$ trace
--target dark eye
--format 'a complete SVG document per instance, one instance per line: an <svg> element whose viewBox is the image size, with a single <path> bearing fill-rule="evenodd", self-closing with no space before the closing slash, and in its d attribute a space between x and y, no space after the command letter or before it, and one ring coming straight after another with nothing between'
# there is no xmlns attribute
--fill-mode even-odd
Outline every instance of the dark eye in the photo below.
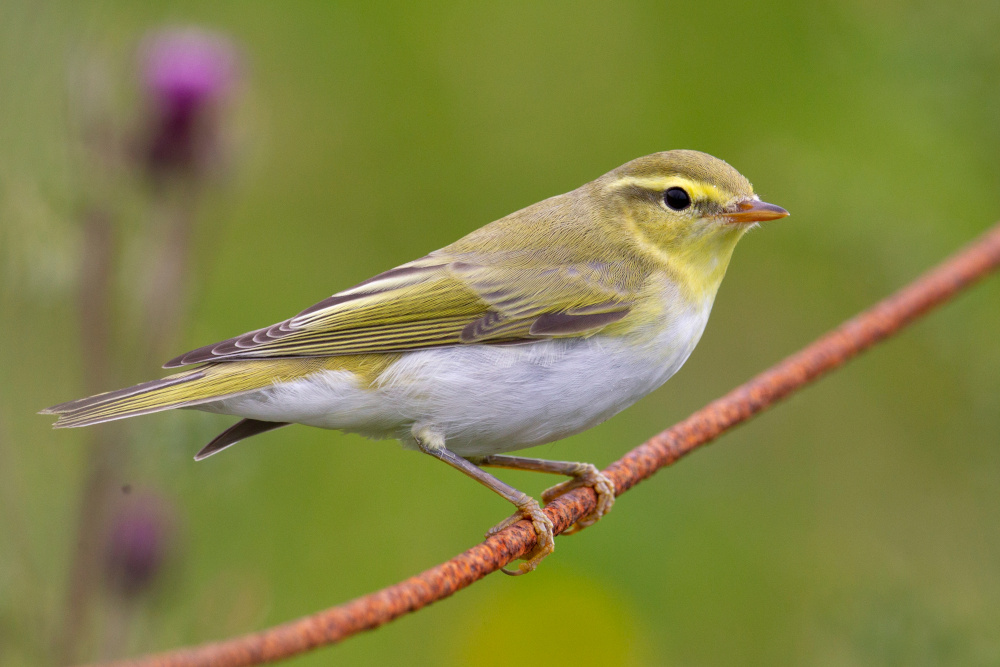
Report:
<svg viewBox="0 0 1000 667"><path fill-rule="evenodd" d="M689 195L683 188L677 187L668 188L664 193L664 202L670 209L678 211L688 208L691 204L691 200Z"/></svg>

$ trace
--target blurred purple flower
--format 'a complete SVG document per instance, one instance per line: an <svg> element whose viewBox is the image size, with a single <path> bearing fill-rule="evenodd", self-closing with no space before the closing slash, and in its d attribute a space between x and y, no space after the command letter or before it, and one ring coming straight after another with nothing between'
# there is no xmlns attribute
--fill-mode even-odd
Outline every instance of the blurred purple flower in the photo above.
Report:
<svg viewBox="0 0 1000 667"><path fill-rule="evenodd" d="M221 34L198 28L176 28L157 31L146 38L141 49L142 82L147 95L151 115L144 152L147 165L154 175L167 171L197 170L205 165L215 147L218 130L216 112L238 82L240 67L239 53L233 43Z"/></svg>
<svg viewBox="0 0 1000 667"><path fill-rule="evenodd" d="M134 498L128 496L112 518L109 530L105 565L108 584L111 589L125 597L133 597L148 588L160 571L168 550L173 531L172 514L162 499L151 494Z"/></svg>

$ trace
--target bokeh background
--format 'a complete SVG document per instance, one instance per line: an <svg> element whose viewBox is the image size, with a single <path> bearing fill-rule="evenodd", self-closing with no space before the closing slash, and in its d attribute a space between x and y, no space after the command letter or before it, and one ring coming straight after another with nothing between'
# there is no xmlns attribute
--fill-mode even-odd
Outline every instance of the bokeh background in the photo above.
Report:
<svg viewBox="0 0 1000 667"><path fill-rule="evenodd" d="M740 243L701 345L678 376L630 410L590 432L531 451L537 456L606 463L899 286L1000 219L1000 4L993 2L551 2L467 3L51 2L4 0L0 21L0 661L10 667L131 654L230 636L312 612L410 576L474 544L510 507L444 465L386 443L296 426L264 435L197 465L190 457L231 420L189 411L146 417L115 430L52 431L37 409L88 393L98 374L112 387L158 376L159 363L176 353L280 320L339 289L428 252L497 217L585 182L639 155L671 148L696 148L724 158L749 177L763 197L793 212ZM493 576L439 605L291 664L991 665L1000 661L1000 283L995 278L828 378L625 495L599 527L557 542L558 551L528 578ZM160 188L147 153L154 112L138 54L151 33L180 25L209 29L233 51L232 82L213 108L211 157ZM162 245L163 216L189 216L182 307L156 358L140 342L150 259ZM84 344L88 223L97 210L116 240L108 257L111 312L106 370ZM551 478L506 472L505 479L536 494Z"/></svg>

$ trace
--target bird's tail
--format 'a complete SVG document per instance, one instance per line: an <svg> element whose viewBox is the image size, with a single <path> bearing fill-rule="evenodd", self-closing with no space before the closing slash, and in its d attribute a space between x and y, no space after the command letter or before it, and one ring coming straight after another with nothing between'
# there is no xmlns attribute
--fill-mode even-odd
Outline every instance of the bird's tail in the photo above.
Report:
<svg viewBox="0 0 1000 667"><path fill-rule="evenodd" d="M58 414L55 428L79 427L177 408L191 407L265 387L275 383L294 380L322 369L322 360L284 360L280 359L209 364L163 378L122 389L64 403L42 410L41 414Z"/></svg>

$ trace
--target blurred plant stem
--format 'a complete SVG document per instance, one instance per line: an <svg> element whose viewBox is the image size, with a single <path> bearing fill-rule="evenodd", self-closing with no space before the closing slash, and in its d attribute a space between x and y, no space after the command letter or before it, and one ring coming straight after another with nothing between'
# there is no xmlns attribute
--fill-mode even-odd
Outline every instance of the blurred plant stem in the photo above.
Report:
<svg viewBox="0 0 1000 667"><path fill-rule="evenodd" d="M68 664L76 658L82 634L87 626L96 579L93 575L97 568L112 486L119 477L125 451L121 441L121 429L115 426L105 426L88 433L87 470L81 496L69 578L64 620L57 651L58 664ZM81 350L87 393L107 391L114 378L113 363L109 353L112 345L111 334L113 326L115 229L111 216L107 211L92 208L83 214L83 236L78 295Z"/></svg>
<svg viewBox="0 0 1000 667"><path fill-rule="evenodd" d="M93 430L88 445L88 468L81 496L68 589L65 617L58 654L59 664L72 663L77 657L90 625L89 621L99 584L112 515L129 455L124 430L120 424L105 424ZM193 182L179 185L185 196L176 196L173 188L155 187L149 203L149 216L157 224L151 243L149 278L142 301L140 334L144 341L136 348L138 356L133 366L146 367L151 359L163 358L180 325L185 303L185 286L194 210L198 188ZM81 346L88 394L105 391L117 384L116 362L120 355L110 355L114 336L115 260L118 238L109 213L92 209L84 215L84 241L78 293ZM112 603L103 631L102 649L108 657L114 656L109 651L122 648L129 629L129 620L136 605L135 595L130 595L128 600Z"/></svg>
<svg viewBox="0 0 1000 667"><path fill-rule="evenodd" d="M60 664L72 663L78 656L99 585L108 533L115 528L110 523L129 453L123 428L121 424L105 424L93 430L88 445L88 470L81 498L74 555L70 569L69 589L59 658ZM186 296L185 285L197 188L194 184L183 184L187 197L176 197L166 188L156 188L149 204L150 216L157 224L151 245L151 263L140 315L142 344L136 348L139 356L134 366L145 367L151 359L165 358L168 346L174 341L182 320ZM116 359L112 358L114 311L114 260L117 241L114 226L106 213L92 211L85 216L83 253L79 290L81 343L88 395L105 391L117 384ZM130 595L127 600L116 601L110 606L103 630L102 651L105 657L113 657L123 647L136 604L136 595Z"/></svg>
<svg viewBox="0 0 1000 667"><path fill-rule="evenodd" d="M102 71L90 72L76 98L85 102L80 112L87 198L94 202L83 208L81 219L83 241L78 283L80 337L87 394L105 392L120 384L119 368L152 369L151 360L165 358L176 339L186 310L188 272L196 209L209 174L220 159L219 129L226 98L234 83L238 63L235 48L222 37L196 28L155 32L143 41L141 83L146 94L137 135L126 136L115 130L107 88L108 77ZM106 424L89 431L87 467L82 488L62 626L55 650L59 665L74 662L91 646L109 659L126 648L132 620L141 601L154 584L169 546L165 500L152 507L122 501L129 451L125 430L118 424ZM126 286L139 297L138 322L133 328L116 326L117 262L128 225L117 224L115 196L126 170L143 174L147 181L145 270L143 275L127 277ZM106 593L105 615L98 624L93 618L99 593ZM115 345L126 330L141 341L136 345Z"/></svg>
<svg viewBox="0 0 1000 667"><path fill-rule="evenodd" d="M142 300L142 318L144 341L143 352L149 359L166 359L172 352L170 347L177 338L186 312L188 292L186 286L188 273L195 212L199 197L198 183L193 182L178 182L175 188L159 187L151 204L150 215L156 223L152 245L155 250Z"/></svg>
<svg viewBox="0 0 1000 667"><path fill-rule="evenodd" d="M109 354L113 319L114 281L114 259L117 242L112 217L106 210L92 209L83 214L83 239L78 296L81 348L86 390L90 393L106 391L115 379Z"/></svg>
<svg viewBox="0 0 1000 667"><path fill-rule="evenodd" d="M88 444L88 469L80 500L74 551L69 572L68 593L65 605L65 615L57 653L58 664L74 663L87 628L98 579L95 575L99 568L108 511L115 483L124 464L122 457L126 450L123 446L119 428L100 429Z"/></svg>

